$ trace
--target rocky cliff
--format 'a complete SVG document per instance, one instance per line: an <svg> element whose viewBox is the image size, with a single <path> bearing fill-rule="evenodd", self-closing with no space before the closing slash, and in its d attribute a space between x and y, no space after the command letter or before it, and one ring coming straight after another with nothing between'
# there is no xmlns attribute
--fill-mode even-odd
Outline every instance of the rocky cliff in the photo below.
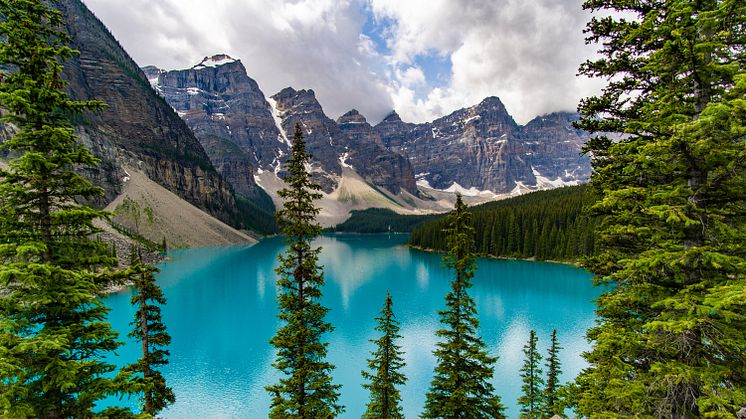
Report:
<svg viewBox="0 0 746 419"><path fill-rule="evenodd" d="M416 195L417 191L413 170L407 159L385 147L380 137L358 112L345 115L336 122L327 117L312 90L285 89L270 98L266 98L256 82L250 78L241 62L223 54L206 58L194 67L183 70L165 71L151 66L143 68L153 87L177 112L197 136L215 166L240 194L251 196L260 195L253 175L268 171L281 173L281 165L289 154L289 147L296 124L301 124L308 151L312 156L313 176L327 194L338 188L343 167L349 167L373 186L397 194L404 190Z"/></svg>
<svg viewBox="0 0 746 419"><path fill-rule="evenodd" d="M282 157L288 154L288 144L275 123L270 106L256 82L248 76L241 62L225 55L207 57L194 67L182 70L166 71L150 66L143 69L155 90L172 106L193 132L204 148L214 166L233 187L237 193L261 205L267 211L273 211L272 201L254 181L254 173L261 168L277 167Z"/></svg>
<svg viewBox="0 0 746 419"><path fill-rule="evenodd" d="M337 119L336 123L348 139L341 161L353 168L364 178L374 185L381 187L394 194L399 194L403 189L414 195L419 195L413 169L408 159L400 154L390 150L384 145L380 136L360 113L353 109Z"/></svg>
<svg viewBox="0 0 746 419"><path fill-rule="evenodd" d="M571 124L576 116L568 113L558 113L537 118L525 126L519 126L509 114L500 100L495 97L488 97L478 105L456 111L431 123L417 124L406 123L394 112L373 128L380 136L384 145L409 158L421 186L435 189L455 191L490 191L496 194L525 192L525 190L553 187L586 181L590 173L590 160L579 155L582 145L588 137L585 133L573 129Z"/></svg>
<svg viewBox="0 0 746 419"><path fill-rule="evenodd" d="M109 106L102 112L86 115L75 123L81 139L102 161L101 165L87 174L106 190L106 198L99 203L102 207L120 193L126 173L122 168L124 163L139 168L151 179L189 202L222 220L235 225L241 224L243 218L230 186L216 171L204 150L191 131L167 103L152 90L145 75L104 26L79 0L60 0L58 6L65 16L65 29L72 38L72 48L79 50L79 54L65 64L64 76L69 82L67 88L71 96L77 100L100 99Z"/></svg>

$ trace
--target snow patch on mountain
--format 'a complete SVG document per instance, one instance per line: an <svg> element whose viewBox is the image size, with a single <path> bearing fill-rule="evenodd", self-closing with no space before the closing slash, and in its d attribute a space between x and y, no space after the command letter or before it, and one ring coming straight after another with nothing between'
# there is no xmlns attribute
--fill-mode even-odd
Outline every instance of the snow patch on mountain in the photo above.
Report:
<svg viewBox="0 0 746 419"><path fill-rule="evenodd" d="M532 172L536 179L536 182L538 189L548 189L557 188L565 186L573 186L581 184L578 180L565 181L560 176L555 179L550 179L544 176L537 170L532 166Z"/></svg>
<svg viewBox="0 0 746 419"><path fill-rule="evenodd" d="M206 57L198 64L192 68L196 70L210 67L210 68L219 66L231 63L238 61L227 55L223 54L220 54L209 57Z"/></svg>
<svg viewBox="0 0 746 419"><path fill-rule="evenodd" d="M478 196L483 197L494 197L498 196L491 191L486 191L480 190L475 187L468 188L468 189L462 186L456 182L453 182L451 186L443 190L444 192L457 193L461 194L463 196L467 196L474 197Z"/></svg>
<svg viewBox="0 0 746 419"><path fill-rule="evenodd" d="M339 160L342 167L344 167L354 169L353 166L347 163L347 159L349 158L349 152L346 152L339 156Z"/></svg>
<svg viewBox="0 0 746 419"><path fill-rule="evenodd" d="M282 126L282 122L281 113L277 107L277 101L270 97L264 99L269 103L272 117L279 132L278 141L283 142L292 148L292 145L288 138L287 134Z"/></svg>

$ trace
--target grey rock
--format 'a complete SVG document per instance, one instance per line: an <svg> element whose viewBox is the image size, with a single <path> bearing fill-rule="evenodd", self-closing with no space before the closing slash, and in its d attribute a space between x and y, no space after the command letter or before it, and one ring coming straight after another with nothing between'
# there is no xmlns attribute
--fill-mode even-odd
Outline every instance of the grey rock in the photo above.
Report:
<svg viewBox="0 0 746 419"><path fill-rule="evenodd" d="M104 188L106 195L97 205L104 206L120 192L124 175L122 164L127 163L139 167L150 178L196 206L229 223L236 221L237 206L231 188L213 167L199 142L180 118L149 86L148 79L106 28L86 7L80 0L62 0L56 5L64 14L64 28L72 39L71 47L81 52L65 63L63 76L68 82L67 90L73 99L80 100L99 99L109 106L102 112L84 114L77 123L76 130L81 139L102 162L98 167L86 170L86 174L97 184Z"/></svg>
<svg viewBox="0 0 746 419"><path fill-rule="evenodd" d="M410 160L418 179L426 180L433 188L446 189L455 182L464 187L503 193L510 192L520 183L529 187L538 187L535 172L555 181L559 176L563 182L586 181L590 173L590 160L579 156L581 146L589 136L572 128L571 121L578 117L568 113L552 114L535 120L523 127L518 125L508 113L498 97L488 97L476 106L458 110L431 123L417 124L405 123L395 111L373 128L381 137L384 145L405 156Z"/></svg>
<svg viewBox="0 0 746 419"><path fill-rule="evenodd" d="M267 169L280 164L281 158L289 154L288 145L274 122L271 107L257 83L248 76L242 63L226 55L208 56L193 68L182 70L164 71L149 67L142 69L155 80L153 84L156 90L178 113L194 133L207 152L212 163L231 184L238 193L248 197L265 194L254 181L253 175L257 168Z"/></svg>
<svg viewBox="0 0 746 419"><path fill-rule="evenodd" d="M346 163L350 165L371 184L384 188L394 194L399 194L403 189L416 196L419 195L412 167L408 159L400 154L391 151L384 145L380 136L360 113L353 109L337 119L337 124L349 140L346 150Z"/></svg>

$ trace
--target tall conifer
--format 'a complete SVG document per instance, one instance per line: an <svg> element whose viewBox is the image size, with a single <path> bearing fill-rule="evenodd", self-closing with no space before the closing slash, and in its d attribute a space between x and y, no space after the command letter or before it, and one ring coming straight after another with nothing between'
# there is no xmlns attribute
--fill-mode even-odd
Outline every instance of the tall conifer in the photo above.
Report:
<svg viewBox="0 0 746 419"><path fill-rule="evenodd" d="M143 405L142 412L154 416L176 400L172 388L168 387L166 381L159 368L168 364L169 351L165 348L171 343L171 337L167 332L161 316L161 307L167 303L160 286L156 284L155 274L159 270L150 264L144 264L133 248L129 272L134 288L134 293L131 298L131 302L136 308L135 315L132 323L133 329L128 335L141 343L141 356L137 363L129 366L128 370L140 374L143 387Z"/></svg>
<svg viewBox="0 0 746 419"><path fill-rule="evenodd" d="M591 183L602 198L592 209L603 218L597 241L602 252L587 265L597 274L598 283L613 285L597 300L600 323L587 333L594 346L586 356L590 366L577 378L578 414L606 417L632 416L670 418L709 417L732 417L746 402L746 229L746 53L746 2L735 0L703 0L639 1L587 0L583 7L600 15L588 23L589 42L601 44L600 58L585 63L580 70L582 74L609 80L601 95L585 99L579 108L583 116L579 127L595 133L618 132L625 135L614 140L601 136L589 142L586 149L592 152L594 169Z"/></svg>
<svg viewBox="0 0 746 419"><path fill-rule="evenodd" d="M547 360L545 365L547 368L547 374L546 385L544 391L544 406L543 410L546 417L551 417L555 415L564 415L564 409L561 402L559 377L561 374L561 364L559 358L559 351L562 349L557 338L557 331L554 329L551 336L551 343L548 352Z"/></svg>
<svg viewBox="0 0 746 419"><path fill-rule="evenodd" d="M522 394L518 401L521 407L520 419L532 419L541 417L542 409L544 406L544 395L543 390L544 382L540 365L542 357L537 350L537 344L538 338L535 331L531 329L528 343L523 347L523 352L525 357L523 366L520 371L523 384L521 388Z"/></svg>
<svg viewBox="0 0 746 419"><path fill-rule="evenodd" d="M288 187L279 191L279 195L284 201L283 208L277 212L278 224L286 238L288 249L279 257L280 265L276 270L279 276L278 285L282 291L278 296L279 315L282 325L270 342L278 352L273 366L285 375L277 384L266 388L273 395L270 418L331 418L345 410L338 402L340 385L332 384L331 372L334 366L325 360L328 344L321 339L324 334L333 330L332 325L324 320L328 309L320 304L321 288L324 283L323 272L317 263L321 248L311 248L311 240L322 231L315 220L319 210L312 202L321 197L319 186L312 181L306 168L311 157L306 153L301 128L296 124L292 152L287 164L288 176L284 179Z"/></svg>
<svg viewBox="0 0 746 419"><path fill-rule="evenodd" d="M445 265L455 271L455 277L451 284L452 289L446 296L447 309L439 312L444 328L437 331L437 336L442 339L434 352L437 359L435 374L428 392L423 417L428 418L504 418L503 408L491 382L493 375L493 368L497 358L488 356L484 343L478 333L478 324L476 305L468 293L475 268L473 229L470 223L470 213L459 194L454 209L449 215L447 235L448 253L444 258Z"/></svg>
<svg viewBox="0 0 746 419"><path fill-rule="evenodd" d="M399 334L399 324L393 312L391 295L387 293L385 303L380 317L376 318L378 324L374 329L382 334L381 338L370 341L376 345L376 350L372 352L372 358L368 360L369 371L363 371L362 375L369 382L362 385L370 391L370 401L362 418L369 419L402 419L401 397L397 386L405 384L406 378L400 370L405 364L402 355L401 347L397 345L397 340L401 338Z"/></svg>
<svg viewBox="0 0 746 419"><path fill-rule="evenodd" d="M2 145L13 156L8 169L0 171L0 320L0 417L93 417L94 404L111 394L134 390L126 381L109 378L115 367L104 360L119 344L105 317L108 310L98 297L109 278L104 269L116 264L105 244L92 239L98 231L92 221L107 214L75 202L79 198L91 198L102 194L102 190L81 177L73 169L98 163L87 149L77 144L70 119L83 112L102 109L103 103L96 101L72 101L62 89L66 83L61 79L63 61L72 57L75 52L66 46L70 39L60 30L62 23L61 13L49 7L49 2L34 0L0 0L0 105L3 109L1 121L16 133ZM109 408L99 414L127 416L131 413L127 409Z"/></svg>

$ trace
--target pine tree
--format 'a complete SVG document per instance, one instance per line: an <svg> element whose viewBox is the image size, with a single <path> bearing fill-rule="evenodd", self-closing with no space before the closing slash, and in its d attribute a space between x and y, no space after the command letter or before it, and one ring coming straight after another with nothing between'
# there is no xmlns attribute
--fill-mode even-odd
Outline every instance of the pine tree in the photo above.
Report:
<svg viewBox="0 0 746 419"><path fill-rule="evenodd" d="M134 392L134 387L127 380L110 377L116 367L102 360L120 345L106 318L108 310L98 297L110 277L105 269L117 265L107 246L92 239L98 231L92 221L107 214L75 202L102 195L102 191L76 173L73 168L94 166L97 162L90 152L76 142L70 119L83 112L103 109L103 103L96 101L72 101L63 90L62 62L76 53L65 45L70 39L59 29L63 23L61 13L48 7L48 2L28 0L0 0L0 105L3 109L2 123L16 133L2 145L13 156L8 169L0 171L0 328L0 417L92 417L95 403L112 394ZM111 407L99 414L128 416L129 410Z"/></svg>
<svg viewBox="0 0 746 419"><path fill-rule="evenodd" d="M400 394L396 386L405 384L406 378L399 370L405 365L402 355L401 347L396 344L396 340L402 338L399 334L399 324L393 313L391 295L387 293L385 303L380 317L376 318L378 324L375 329L383 334L379 339L371 340L377 347L368 361L368 367L371 372L363 371L362 376L369 382L362 385L370 391L370 400L362 418L368 419L403 419Z"/></svg>
<svg viewBox="0 0 746 419"><path fill-rule="evenodd" d="M135 291L131 298L131 302L136 308L134 319L132 323L133 329L128 335L141 343L142 355L138 362L127 367L127 370L139 374L143 388L143 405L142 412L154 416L176 400L172 388L168 387L165 379L158 368L168 364L169 351L165 348L171 343L171 337L167 332L161 316L161 307L167 303L161 288L156 283L155 274L159 270L150 264L143 264L141 258L133 248L130 259L129 277L131 278Z"/></svg>
<svg viewBox="0 0 746 419"><path fill-rule="evenodd" d="M521 410L520 419L532 419L541 417L541 411L544 404L544 397L543 388L544 382L540 365L542 357L537 350L537 343L538 339L535 331L531 329L529 340L523 350L525 357L523 366L520 370L523 384L522 387L522 395L518 400Z"/></svg>
<svg viewBox="0 0 746 419"><path fill-rule="evenodd" d="M493 376L493 367L497 358L488 356L484 343L477 333L478 324L476 305L468 293L474 273L476 259L473 253L473 229L470 224L470 214L460 195L457 195L455 209L449 214L447 231L448 253L444 258L445 266L455 271L455 277L451 284L452 289L446 296L447 309L439 312L444 328L437 331L437 336L442 339L434 353L437 359L435 374L428 392L425 407L424 418L503 418L503 407L490 381Z"/></svg>
<svg viewBox="0 0 746 419"><path fill-rule="evenodd" d="M558 342L556 329L554 329L551 336L551 344L548 353L547 361L545 365L547 368L547 374L546 385L544 391L544 400L543 413L545 417L551 417L555 415L563 416L564 410L561 402L559 377L561 374L561 364L559 358L559 352L562 348Z"/></svg>
<svg viewBox="0 0 746 419"><path fill-rule="evenodd" d="M296 124L291 156L287 163L288 176L284 179L288 187L279 191L279 195L284 201L283 208L277 212L278 224L286 238L288 249L279 257L280 265L276 270L279 276L278 285L283 291L278 297L280 312L278 316L283 324L270 342L277 350L277 356L273 366L285 375L279 383L266 388L273 395L270 418L331 418L345 410L338 402L340 385L332 384L331 373L333 365L325 360L328 344L321 341L322 335L333 330L332 325L324 320L328 308L322 306L319 302L324 281L322 269L317 264L321 248L311 248L311 241L321 230L315 219L320 210L312 202L321 197L319 186L312 181L306 167L311 157L306 152L301 128Z"/></svg>
<svg viewBox="0 0 746 419"><path fill-rule="evenodd" d="M671 0L666 2L593 0L583 6L602 15L588 23L589 42L601 43L600 58L583 64L581 74L610 80L600 95L583 100L580 107L583 118L578 126L594 133L617 132L625 135L613 141L603 135L590 141L586 148L593 153L594 174L590 183L602 198L591 210L603 218L597 242L602 252L588 264L600 284L611 285L597 301L600 323L587 333L594 346L586 356L590 366L577 378L577 414L604 417L630 416L672 418L705 417L732 417L746 402L746 333L746 141L746 3L738 0Z"/></svg>

